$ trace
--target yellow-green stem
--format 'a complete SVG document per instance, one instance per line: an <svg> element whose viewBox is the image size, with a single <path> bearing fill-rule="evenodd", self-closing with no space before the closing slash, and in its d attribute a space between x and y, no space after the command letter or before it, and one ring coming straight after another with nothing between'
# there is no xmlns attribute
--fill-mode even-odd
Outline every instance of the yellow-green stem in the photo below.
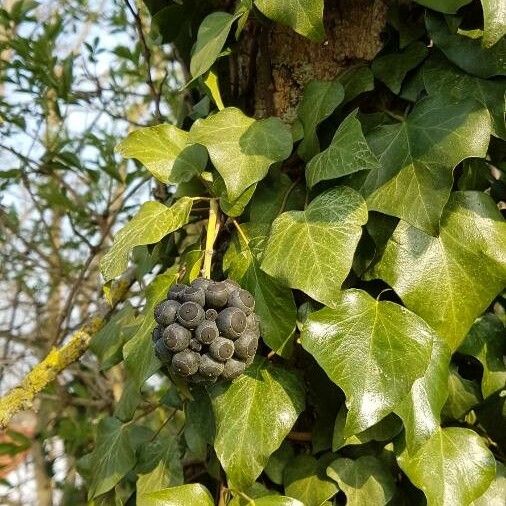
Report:
<svg viewBox="0 0 506 506"><path fill-rule="evenodd" d="M210 279L211 275L211 269L214 243L219 229L218 216L219 211L218 202L215 198L210 201L209 217L207 229L205 250L203 268L203 273L204 277Z"/></svg>

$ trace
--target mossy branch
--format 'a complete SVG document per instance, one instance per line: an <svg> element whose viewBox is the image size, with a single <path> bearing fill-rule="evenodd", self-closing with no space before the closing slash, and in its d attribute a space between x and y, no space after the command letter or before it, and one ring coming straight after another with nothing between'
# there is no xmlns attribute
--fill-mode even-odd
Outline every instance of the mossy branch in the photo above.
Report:
<svg viewBox="0 0 506 506"><path fill-rule="evenodd" d="M53 348L46 357L27 374L20 384L0 399L0 429L5 428L13 416L20 411L31 407L35 397L47 386L64 370L83 355L88 348L91 339L104 325L117 304L125 297L134 280L134 271L130 270L114 285L111 295L111 304L103 304L94 316L79 330L74 332L66 344L59 348Z"/></svg>

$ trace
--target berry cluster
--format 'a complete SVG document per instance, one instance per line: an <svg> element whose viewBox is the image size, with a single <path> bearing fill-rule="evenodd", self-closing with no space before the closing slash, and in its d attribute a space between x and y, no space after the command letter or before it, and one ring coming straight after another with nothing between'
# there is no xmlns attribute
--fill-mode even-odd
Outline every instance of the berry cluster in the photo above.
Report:
<svg viewBox="0 0 506 506"><path fill-rule="evenodd" d="M252 362L257 349L260 334L258 317L254 312L255 302L253 296L232 280L217 282L202 278L198 278L189 285L176 284L171 287L166 300L160 303L154 310L154 316L158 325L153 331L153 340L157 357L175 373L193 382L214 382L220 377L229 381L242 374L247 366Z"/></svg>

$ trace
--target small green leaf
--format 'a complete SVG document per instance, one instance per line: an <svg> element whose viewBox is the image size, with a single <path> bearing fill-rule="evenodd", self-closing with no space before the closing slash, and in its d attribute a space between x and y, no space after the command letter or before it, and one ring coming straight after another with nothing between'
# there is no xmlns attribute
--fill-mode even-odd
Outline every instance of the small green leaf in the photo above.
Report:
<svg viewBox="0 0 506 506"><path fill-rule="evenodd" d="M404 49L397 53L386 54L376 58L372 63L371 68L376 78L383 82L394 94L399 94L403 82L407 74L416 67L424 60L428 53L426 46L422 42L416 41Z"/></svg>
<svg viewBox="0 0 506 506"><path fill-rule="evenodd" d="M506 36L506 7L503 0L481 0L483 11L484 22L483 41L483 46L487 48L492 46L504 37Z"/></svg>
<svg viewBox="0 0 506 506"><path fill-rule="evenodd" d="M416 453L411 456L404 450L398 457L399 465L414 485L421 489L426 495L428 506L451 505L461 505L468 504L479 497L487 490L495 475L495 459L482 440L475 432L467 429L451 427L437 430Z"/></svg>
<svg viewBox="0 0 506 506"><path fill-rule="evenodd" d="M210 69L218 57L225 43L233 23L239 16L230 14L225 12L213 12L206 17L202 22L197 33L197 39L190 63L190 72L194 79L202 75Z"/></svg>
<svg viewBox="0 0 506 506"><path fill-rule="evenodd" d="M415 380L423 375L428 368L433 343L437 338L431 328L420 318L398 304L386 301L377 301L365 292L355 289L342 291L335 303L335 309L326 308L310 314L304 325L301 337L302 346L312 354L331 380L346 393L346 404L349 410L344 431L344 437L354 435L372 426L394 410L395 406L408 394Z"/></svg>
<svg viewBox="0 0 506 506"><path fill-rule="evenodd" d="M346 502L347 506L360 506L367 505L382 506L388 503L393 496L395 491L395 483L394 479L385 463L376 457L372 456L362 456L355 460L344 458L340 458L334 461L327 469L327 473L329 477L336 481L340 488L346 496Z"/></svg>
<svg viewBox="0 0 506 506"><path fill-rule="evenodd" d="M416 0L416 2L431 9L444 13L449 14L455 14L459 9L465 5L469 4L472 0Z"/></svg>
<svg viewBox="0 0 506 506"><path fill-rule="evenodd" d="M433 237L401 221L391 238L379 263L372 273L392 286L408 308L417 313L445 339L452 351L456 350L475 320L487 307L504 286L506 279L506 255L505 244L506 224L492 199L488 195L478 192L454 192L451 196L442 218L439 237Z"/></svg>
<svg viewBox="0 0 506 506"><path fill-rule="evenodd" d="M377 159L370 149L362 132L360 121L356 118L357 110L355 110L346 117L341 124L335 134L329 147L312 158L306 167L306 180L309 187L312 187L321 181L335 179L356 172L363 170L370 170L374 168L379 168L379 163Z"/></svg>
<svg viewBox="0 0 506 506"><path fill-rule="evenodd" d="M490 118L488 112L475 101L467 101L456 104L449 103L444 97L429 97L418 102L409 117L401 123L383 126L373 130L367 139L372 150L379 158L382 167L370 171L361 191L366 196L369 209L395 216L432 235L436 235L442 210L448 199L453 182L452 173L455 166L464 159L470 157L485 157L490 137Z"/></svg>
<svg viewBox="0 0 506 506"><path fill-rule="evenodd" d="M279 446L290 430L304 407L304 387L300 379L293 373L282 367L257 358L244 374L230 384L219 384L209 389L216 421L215 450L231 484L239 489L246 488L252 484L264 468L270 456Z"/></svg>
<svg viewBox="0 0 506 506"><path fill-rule="evenodd" d="M289 26L296 32L312 40L321 42L325 36L323 21L324 0L255 0L256 7L267 17L272 20L281 24Z"/></svg>
<svg viewBox="0 0 506 506"><path fill-rule="evenodd" d="M269 118L258 121L245 115L238 108L228 107L212 116L195 122L190 132L192 142L199 143L207 147L212 162L224 180L228 193L228 198L235 201L250 186L264 178L271 164L283 160L289 156L292 148L292 140L289 128L279 118Z"/></svg>
<svg viewBox="0 0 506 506"><path fill-rule="evenodd" d="M456 366L452 365L450 368L450 372L448 380L448 390L449 394L442 413L443 418L450 420L462 420L471 409L482 401L481 395L478 383L475 381L462 378L458 372Z"/></svg>
<svg viewBox="0 0 506 506"><path fill-rule="evenodd" d="M143 495L137 498L137 506L187 506L191 505L200 506L214 506L214 501L208 490L202 484L194 483L163 489Z"/></svg>
<svg viewBox="0 0 506 506"><path fill-rule="evenodd" d="M364 200L356 191L346 187L337 187L318 196L312 201L305 211L292 211L283 213L274 221L261 266L266 273L278 279L287 286L302 290L316 300L331 306L340 295L340 287L350 270L354 253L362 232L361 226L367 222L367 210Z"/></svg>
<svg viewBox="0 0 506 506"><path fill-rule="evenodd" d="M208 155L204 147L199 145L191 145L188 138L189 134L173 125L163 124L150 127L141 128L132 132L116 147L116 151L125 158L134 158L138 160L150 171L153 176L163 183L172 184L188 181L195 175L201 172L205 167Z"/></svg>
<svg viewBox="0 0 506 506"><path fill-rule="evenodd" d="M127 269L129 253L136 246L156 243L170 233L178 229L187 223L192 205L192 198L183 197L170 207L154 201L144 203L132 220L128 223L116 234L114 242L110 249L102 259L100 266L102 274L106 282L123 273Z"/></svg>
<svg viewBox="0 0 506 506"><path fill-rule="evenodd" d="M503 358L506 354L506 331L504 323L496 316L492 314L486 314L474 323L458 351L464 354L473 356L479 360L483 366L483 375L481 385L481 389L484 399L506 386L506 365Z"/></svg>
<svg viewBox="0 0 506 506"><path fill-rule="evenodd" d="M306 161L310 159L320 151L319 143L316 130L318 125L333 112L336 108L344 99L344 89L341 83L337 79L333 81L323 81L315 80L311 81L305 86L303 95L298 107L297 114L302 124L304 133L304 137L300 144L297 151L300 157Z"/></svg>
<svg viewBox="0 0 506 506"><path fill-rule="evenodd" d="M318 460L312 456L303 454L298 456L289 463L285 469L284 476L285 494L299 500L306 506L320 506L327 500L331 498L337 493L339 489L335 483L327 478L326 471L327 466L333 457L331 454L324 456Z"/></svg>

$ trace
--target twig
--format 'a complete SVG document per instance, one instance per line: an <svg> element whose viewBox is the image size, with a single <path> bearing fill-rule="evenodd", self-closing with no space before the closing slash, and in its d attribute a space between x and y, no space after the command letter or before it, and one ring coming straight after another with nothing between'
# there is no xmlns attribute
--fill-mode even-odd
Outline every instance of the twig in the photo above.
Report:
<svg viewBox="0 0 506 506"><path fill-rule="evenodd" d="M203 277L210 279L211 275L211 268L214 243L219 229L218 218L219 209L217 200L213 198L210 202L209 215L204 256L203 269Z"/></svg>
<svg viewBox="0 0 506 506"><path fill-rule="evenodd" d="M287 439L295 441L304 442L310 442L312 439L312 434L309 432L302 432L292 431L288 434Z"/></svg>

